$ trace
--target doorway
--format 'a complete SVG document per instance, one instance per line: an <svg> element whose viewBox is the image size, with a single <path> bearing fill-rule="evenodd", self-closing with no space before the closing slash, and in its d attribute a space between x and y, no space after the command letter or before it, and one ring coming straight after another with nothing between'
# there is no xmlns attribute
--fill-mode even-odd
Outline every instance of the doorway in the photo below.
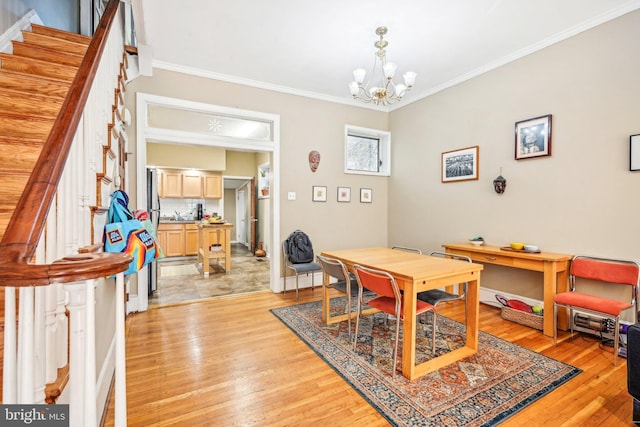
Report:
<svg viewBox="0 0 640 427"><path fill-rule="evenodd" d="M226 150L258 153L266 156L271 167L270 184L272 194L278 194L279 182L278 183L280 158L279 147L279 115L237 109L142 93L138 92L136 102L136 201L139 206L146 206L146 146L147 142L174 144L200 145L222 148ZM146 311L148 307L148 297L146 289L147 272L144 268L131 283L127 312ZM265 214L266 245L270 248L278 246L273 240L273 236L279 236L279 201L277 197L272 199ZM244 131L236 135L213 133L207 123L224 121L231 120L236 130L245 121L248 128L255 129L260 133L248 136ZM279 287L279 279L280 251L272 250L268 259L269 265L269 288L275 292ZM192 114L206 118L202 128L186 131L180 128L184 120L174 126L166 117L183 118ZM168 113L161 121L150 120L150 109L156 118ZM216 126L214 130L226 129L224 126ZM245 223L245 230L252 225Z"/></svg>

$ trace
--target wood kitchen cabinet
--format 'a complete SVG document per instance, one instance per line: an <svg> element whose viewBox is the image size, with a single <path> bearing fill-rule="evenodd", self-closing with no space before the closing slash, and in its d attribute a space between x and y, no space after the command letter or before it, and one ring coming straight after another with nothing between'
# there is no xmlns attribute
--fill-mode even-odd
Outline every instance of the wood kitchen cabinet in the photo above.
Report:
<svg viewBox="0 0 640 427"><path fill-rule="evenodd" d="M219 199L222 198L222 176L215 174L208 174L203 176L204 187L203 190L203 198L215 198Z"/></svg>
<svg viewBox="0 0 640 427"><path fill-rule="evenodd" d="M188 172L172 170L163 170L159 172L159 196L165 198L190 198L221 199L223 195L222 175L220 173L206 172Z"/></svg>
<svg viewBox="0 0 640 427"><path fill-rule="evenodd" d="M203 187L202 182L203 180L202 175L194 174L182 173L182 198L203 198Z"/></svg>
<svg viewBox="0 0 640 427"><path fill-rule="evenodd" d="M184 224L185 242L185 255L196 255L198 248L198 230L196 224Z"/></svg>
<svg viewBox="0 0 640 427"><path fill-rule="evenodd" d="M185 241L184 224L159 224L157 233L160 244L164 254L166 257L179 256L185 256Z"/></svg>
<svg viewBox="0 0 640 427"><path fill-rule="evenodd" d="M168 171L163 171L162 174L162 192L161 197L170 198L182 198L182 173L178 172Z"/></svg>

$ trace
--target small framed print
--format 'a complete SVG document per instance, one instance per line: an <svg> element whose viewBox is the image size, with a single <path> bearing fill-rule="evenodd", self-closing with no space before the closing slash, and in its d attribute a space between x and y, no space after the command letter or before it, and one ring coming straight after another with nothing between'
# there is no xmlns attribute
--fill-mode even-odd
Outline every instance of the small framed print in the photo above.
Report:
<svg viewBox="0 0 640 427"><path fill-rule="evenodd" d="M361 188L360 191L360 202L363 203L372 203L372 189L368 188Z"/></svg>
<svg viewBox="0 0 640 427"><path fill-rule="evenodd" d="M325 186L313 186L312 200L315 202L326 202L327 200L327 187Z"/></svg>
<svg viewBox="0 0 640 427"><path fill-rule="evenodd" d="M521 121L515 123L515 159L517 160L538 157L551 156L551 121L552 117L550 114L543 116Z"/></svg>
<svg viewBox="0 0 640 427"><path fill-rule="evenodd" d="M630 135L630 164L629 171L636 171L640 170L640 134L638 135Z"/></svg>
<svg viewBox="0 0 640 427"><path fill-rule="evenodd" d="M479 179L479 146L474 146L442 153L441 164L441 171L442 175L441 180L444 183Z"/></svg>
<svg viewBox="0 0 640 427"><path fill-rule="evenodd" d="M338 187L337 190L337 201L340 202L350 202L351 196L351 191L350 187Z"/></svg>

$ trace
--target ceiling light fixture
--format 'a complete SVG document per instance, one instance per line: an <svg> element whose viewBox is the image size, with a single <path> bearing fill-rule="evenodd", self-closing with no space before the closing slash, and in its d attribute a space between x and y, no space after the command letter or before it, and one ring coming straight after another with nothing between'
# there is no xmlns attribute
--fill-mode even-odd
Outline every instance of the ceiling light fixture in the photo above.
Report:
<svg viewBox="0 0 640 427"><path fill-rule="evenodd" d="M386 61L386 54L385 49L389 43L382 38L387 32L387 27L377 27L376 34L381 38L373 44L377 48L371 73L365 84L366 71L362 68L358 68L353 71L354 81L349 84L349 88L354 100L358 99L366 103L373 103L377 105L389 105L399 101L406 92L412 88L417 74L411 70L403 74L404 84L394 84L393 77L396 70L396 64Z"/></svg>

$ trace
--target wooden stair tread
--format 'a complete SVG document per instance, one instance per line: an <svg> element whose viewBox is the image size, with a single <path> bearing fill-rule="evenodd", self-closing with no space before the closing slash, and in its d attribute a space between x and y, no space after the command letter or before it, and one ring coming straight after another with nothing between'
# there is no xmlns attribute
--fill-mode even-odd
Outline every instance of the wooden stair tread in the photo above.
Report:
<svg viewBox="0 0 640 427"><path fill-rule="evenodd" d="M80 43L46 35L27 31L23 31L23 38L25 42L32 44L50 48L64 52L67 52L81 55L85 55L88 45L89 44Z"/></svg>
<svg viewBox="0 0 640 427"><path fill-rule="evenodd" d="M83 35L66 31L33 23L31 23L31 32L33 33L51 36L79 43L88 45L91 40L90 36Z"/></svg>
<svg viewBox="0 0 640 427"><path fill-rule="evenodd" d="M3 129L3 135L17 137L23 136L31 138L47 138L55 120L55 118L32 116L34 115L15 114L3 112L0 112L0 129Z"/></svg>
<svg viewBox="0 0 640 427"><path fill-rule="evenodd" d="M22 92L9 89L4 89L0 94L0 111L27 114L32 114L36 113L39 115L55 118L59 113L63 100L59 98L42 95L36 95L26 92Z"/></svg>
<svg viewBox="0 0 640 427"><path fill-rule="evenodd" d="M30 58L21 57L4 53L0 53L0 67L4 70L18 71L42 76L55 78L66 81L71 82L77 73L77 68L59 64L53 64L49 62Z"/></svg>
<svg viewBox="0 0 640 427"><path fill-rule="evenodd" d="M36 76L17 71L5 70L0 69L0 87L29 92L30 91L39 94L57 97L63 99L65 98L69 88L70 82L50 77Z"/></svg>
<svg viewBox="0 0 640 427"><path fill-rule="evenodd" d="M13 51L13 55L47 61L50 62L70 66L79 67L83 59L82 55L65 52L49 48L18 41L12 41Z"/></svg>
<svg viewBox="0 0 640 427"><path fill-rule="evenodd" d="M0 170L2 170L6 173L9 172L21 174L30 174L33 169L42 149L42 143L28 143L24 142L24 139L21 139L22 143L12 143L3 142L0 138Z"/></svg>

